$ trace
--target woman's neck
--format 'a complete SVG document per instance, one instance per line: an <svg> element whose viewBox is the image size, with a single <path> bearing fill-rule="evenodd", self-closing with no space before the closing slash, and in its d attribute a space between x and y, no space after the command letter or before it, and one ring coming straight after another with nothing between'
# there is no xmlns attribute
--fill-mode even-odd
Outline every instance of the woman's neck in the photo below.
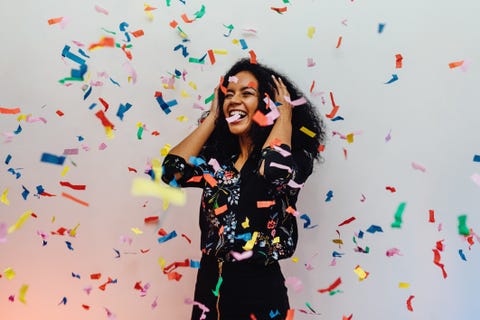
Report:
<svg viewBox="0 0 480 320"><path fill-rule="evenodd" d="M251 138L247 136L240 136L239 139L240 153L235 163L235 167L239 172L249 157L253 149L253 144Z"/></svg>

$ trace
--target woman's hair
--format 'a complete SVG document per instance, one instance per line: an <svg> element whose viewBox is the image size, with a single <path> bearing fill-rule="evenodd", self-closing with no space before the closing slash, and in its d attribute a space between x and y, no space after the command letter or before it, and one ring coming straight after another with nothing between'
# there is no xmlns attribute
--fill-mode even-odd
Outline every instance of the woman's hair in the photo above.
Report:
<svg viewBox="0 0 480 320"><path fill-rule="evenodd" d="M313 104L309 101L289 78L267 66L259 63L251 63L249 59L245 58L236 62L223 77L223 81L222 86L227 87L229 78L242 71L250 72L258 81L258 89L259 93L258 110L265 114L269 112L264 101L266 94L274 102L276 86L271 76L281 78L289 93L291 101L304 97L306 102L304 104L295 106L292 111L292 140L291 142L293 154L302 154L312 161L320 159L319 147L325 138L325 132L323 122ZM218 108L220 108L215 129L205 145L204 151L213 157L227 159L232 157L240 152L238 137L229 132L228 124L222 111L225 95L222 90L218 90ZM253 143L253 155L258 156L263 145L271 131L273 125L265 126L261 126L254 122L249 133ZM313 137L306 134L299 129L304 127L314 133Z"/></svg>

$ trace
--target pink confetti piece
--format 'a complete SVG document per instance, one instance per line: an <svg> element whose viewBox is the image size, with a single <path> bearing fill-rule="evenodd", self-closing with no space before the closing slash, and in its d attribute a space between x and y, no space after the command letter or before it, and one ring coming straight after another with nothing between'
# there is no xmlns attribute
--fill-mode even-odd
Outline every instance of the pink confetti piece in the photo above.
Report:
<svg viewBox="0 0 480 320"><path fill-rule="evenodd" d="M297 99L292 101L289 97L285 96L285 100L289 102L293 107L305 104L307 103L307 100L303 97L301 97Z"/></svg>
<svg viewBox="0 0 480 320"><path fill-rule="evenodd" d="M0 223L0 243L4 243L6 242L7 230L8 229L6 224L4 223Z"/></svg>
<svg viewBox="0 0 480 320"><path fill-rule="evenodd" d="M252 249L241 253L233 251L230 252L233 257L237 260L239 261L248 259L252 257L253 253Z"/></svg>
<svg viewBox="0 0 480 320"><path fill-rule="evenodd" d="M471 179L476 185L480 186L480 174L474 173L471 177Z"/></svg>
<svg viewBox="0 0 480 320"><path fill-rule="evenodd" d="M391 129L385 138L385 142L389 142L391 139Z"/></svg>
<svg viewBox="0 0 480 320"><path fill-rule="evenodd" d="M187 298L184 300L185 304L194 305L198 306L202 311L202 315L200 316L200 320L206 319L206 313L210 311L210 309L203 304L200 303L193 300L189 298Z"/></svg>
<svg viewBox="0 0 480 320"><path fill-rule="evenodd" d="M307 58L307 67L314 67L316 64L314 60L312 59L314 58Z"/></svg>
<svg viewBox="0 0 480 320"><path fill-rule="evenodd" d="M29 123L33 123L41 121L41 122L46 123L47 123L47 120L45 118L41 117L36 117L36 118L29 115L26 118L26 122Z"/></svg>
<svg viewBox="0 0 480 320"><path fill-rule="evenodd" d="M287 286L291 286L294 291L294 292L298 293L302 291L304 287L302 282L299 278L291 276L292 277L287 277L285 280L285 285Z"/></svg>
<svg viewBox="0 0 480 320"><path fill-rule="evenodd" d="M208 163L208 164L212 166L216 173L220 168L221 168L217 160L213 158L212 157Z"/></svg>
<svg viewBox="0 0 480 320"><path fill-rule="evenodd" d="M128 61L123 64L128 74L131 79L133 84L135 84L137 80L137 74L135 70L131 64Z"/></svg>
<svg viewBox="0 0 480 320"><path fill-rule="evenodd" d="M240 119L242 117L238 114L236 114L232 116L225 119L228 123L232 123Z"/></svg>
<svg viewBox="0 0 480 320"><path fill-rule="evenodd" d="M389 257L391 257L395 255L399 255L401 256L400 250L396 248L391 248L393 249L390 249L386 251L386 255Z"/></svg>
<svg viewBox="0 0 480 320"><path fill-rule="evenodd" d="M272 167L274 167L288 171L290 174L292 171L292 169L288 166L280 164L275 162L271 162L270 165Z"/></svg>
<svg viewBox="0 0 480 320"><path fill-rule="evenodd" d="M77 148L73 148L71 149L64 149L63 155L78 155L79 153L79 149Z"/></svg>
<svg viewBox="0 0 480 320"><path fill-rule="evenodd" d="M99 6L100 5L95 5L95 10L100 13L107 15L110 13L105 9Z"/></svg>
<svg viewBox="0 0 480 320"><path fill-rule="evenodd" d="M228 82L238 83L238 78L234 76L231 76L228 78Z"/></svg>
<svg viewBox="0 0 480 320"><path fill-rule="evenodd" d="M411 165L413 169L418 170L424 172L426 171L426 168L423 166L415 162L414 163L413 161Z"/></svg>
<svg viewBox="0 0 480 320"><path fill-rule="evenodd" d="M107 147L108 146L104 143L101 143L98 148L100 150L105 150Z"/></svg>

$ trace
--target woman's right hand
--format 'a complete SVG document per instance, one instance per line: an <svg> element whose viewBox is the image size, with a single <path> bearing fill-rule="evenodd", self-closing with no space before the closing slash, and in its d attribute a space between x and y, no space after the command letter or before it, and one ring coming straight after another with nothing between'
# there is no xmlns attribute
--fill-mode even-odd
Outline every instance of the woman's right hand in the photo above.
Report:
<svg viewBox="0 0 480 320"><path fill-rule="evenodd" d="M219 84L215 87L214 91L214 95L207 118L211 118L215 123L217 119L220 111L219 109L218 102L218 92L220 84L219 86Z"/></svg>

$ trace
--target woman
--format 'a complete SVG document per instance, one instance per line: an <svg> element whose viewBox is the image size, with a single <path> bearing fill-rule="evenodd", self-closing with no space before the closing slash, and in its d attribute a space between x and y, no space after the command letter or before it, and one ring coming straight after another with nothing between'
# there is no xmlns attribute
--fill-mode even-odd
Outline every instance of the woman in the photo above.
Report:
<svg viewBox="0 0 480 320"><path fill-rule="evenodd" d="M217 88L210 110L196 129L170 151L164 160L162 180L174 186L203 188L199 221L201 232L201 244L202 256L195 289L195 301L204 306L202 310L197 304L193 307L192 319L285 319L289 308L287 290L278 261L292 256L297 245L297 230L295 205L301 187L312 172L315 160L319 159L319 147L324 137L323 123L307 98L303 104L293 107L292 102L301 101L301 92L284 76L264 65L241 59L225 74Z"/></svg>

